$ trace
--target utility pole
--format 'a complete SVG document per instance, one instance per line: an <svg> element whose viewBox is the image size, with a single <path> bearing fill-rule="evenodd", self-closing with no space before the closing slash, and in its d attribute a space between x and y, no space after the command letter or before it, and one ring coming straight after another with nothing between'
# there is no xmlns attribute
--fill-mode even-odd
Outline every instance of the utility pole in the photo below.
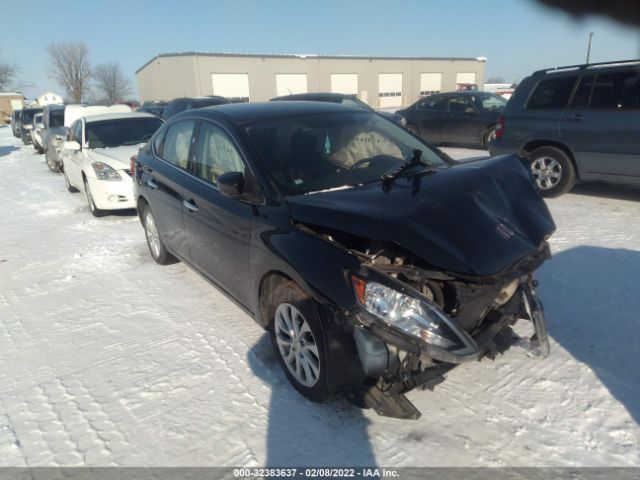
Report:
<svg viewBox="0 0 640 480"><path fill-rule="evenodd" d="M586 64L589 64L590 55L591 45L592 38L594 34L593 32L590 32L589 36L588 45L587 55L586 60Z"/></svg>

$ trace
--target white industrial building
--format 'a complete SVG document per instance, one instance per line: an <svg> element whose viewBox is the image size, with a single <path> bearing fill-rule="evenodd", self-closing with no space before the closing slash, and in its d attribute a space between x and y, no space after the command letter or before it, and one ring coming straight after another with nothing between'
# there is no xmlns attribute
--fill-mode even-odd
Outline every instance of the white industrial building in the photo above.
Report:
<svg viewBox="0 0 640 480"><path fill-rule="evenodd" d="M355 95L375 108L399 107L413 103L422 96L435 92L456 90L462 84L484 85L486 58L374 57L351 56L231 54L190 52L160 54L150 60L136 72L141 101L156 101L188 96L220 95L237 101L265 101L276 96L312 92L337 92Z"/></svg>

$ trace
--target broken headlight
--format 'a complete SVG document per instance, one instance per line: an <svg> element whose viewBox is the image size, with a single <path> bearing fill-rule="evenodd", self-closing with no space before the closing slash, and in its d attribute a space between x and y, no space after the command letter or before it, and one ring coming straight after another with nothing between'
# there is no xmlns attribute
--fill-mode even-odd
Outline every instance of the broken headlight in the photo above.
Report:
<svg viewBox="0 0 640 480"><path fill-rule="evenodd" d="M431 345L453 352L467 349L468 345L453 329L444 313L437 307L424 300L375 281L369 281L353 275L352 280L358 300L365 310L391 327Z"/></svg>

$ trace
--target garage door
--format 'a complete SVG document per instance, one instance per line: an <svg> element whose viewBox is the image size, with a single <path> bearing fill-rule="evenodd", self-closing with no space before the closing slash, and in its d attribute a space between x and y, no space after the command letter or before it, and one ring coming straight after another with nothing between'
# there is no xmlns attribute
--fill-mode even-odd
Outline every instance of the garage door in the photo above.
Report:
<svg viewBox="0 0 640 480"><path fill-rule="evenodd" d="M281 96L302 93L307 93L307 74L276 74L276 86L277 96Z"/></svg>
<svg viewBox="0 0 640 480"><path fill-rule="evenodd" d="M389 73L387 74L379 74L378 90L379 94L379 106L383 108L386 107L393 107L402 106L402 73Z"/></svg>
<svg viewBox="0 0 640 480"><path fill-rule="evenodd" d="M456 78L456 83L459 84L476 84L476 76L475 72L463 73L465 72L461 73L457 73Z"/></svg>
<svg viewBox="0 0 640 480"><path fill-rule="evenodd" d="M217 95L225 97L232 101L241 102L248 102L250 97L249 88L249 83L248 74L242 73L213 73L211 77L213 89L213 95Z"/></svg>
<svg viewBox="0 0 640 480"><path fill-rule="evenodd" d="M423 96L429 95L441 92L442 88L442 73L422 73L420 79L420 95Z"/></svg>
<svg viewBox="0 0 640 480"><path fill-rule="evenodd" d="M357 95L358 91L358 74L331 74L331 92L352 95Z"/></svg>

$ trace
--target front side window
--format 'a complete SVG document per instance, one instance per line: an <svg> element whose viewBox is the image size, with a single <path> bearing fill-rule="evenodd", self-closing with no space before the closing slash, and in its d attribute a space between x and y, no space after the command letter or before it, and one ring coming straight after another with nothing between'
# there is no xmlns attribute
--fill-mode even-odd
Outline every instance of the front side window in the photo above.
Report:
<svg viewBox="0 0 640 480"><path fill-rule="evenodd" d="M318 115L303 115L282 120L251 124L245 130L265 168L285 194L300 194L348 185L355 185L380 181L380 176L412 158L414 150L421 150L423 159L430 162L434 168L446 163L436 151L411 135L401 127L382 118L377 114L363 111L354 113L337 113ZM420 171L425 167L414 167Z"/></svg>
<svg viewBox="0 0 640 480"><path fill-rule="evenodd" d="M476 112L476 108L473 103L474 97L468 96L454 96L450 97L449 106L449 111L456 113L472 113Z"/></svg>
<svg viewBox="0 0 640 480"><path fill-rule="evenodd" d="M572 102L572 108L577 109L583 109L589 107L594 80L594 75L589 75L583 77L580 81Z"/></svg>
<svg viewBox="0 0 640 480"><path fill-rule="evenodd" d="M591 102L591 109L626 110L636 110L640 109L640 73L637 69L627 71L598 75L594 84Z"/></svg>
<svg viewBox="0 0 640 480"><path fill-rule="evenodd" d="M188 158L195 125L195 121L188 120L175 123L168 128L164 139L161 158L176 166L186 170L188 167Z"/></svg>
<svg viewBox="0 0 640 480"><path fill-rule="evenodd" d="M194 172L197 177L210 183L216 185L218 177L224 173L233 172L239 172L244 173L245 167L240 155L230 137L219 127L210 123L202 123L200 129L198 138Z"/></svg>
<svg viewBox="0 0 640 480"><path fill-rule="evenodd" d="M577 79L577 75L572 76L553 78L541 81L535 88L527 104L527 109L564 109L567 105L570 96Z"/></svg>
<svg viewBox="0 0 640 480"><path fill-rule="evenodd" d="M67 133L66 141L72 141L76 140L77 141L75 137L75 130L79 122L80 121L75 121L77 122L72 123Z"/></svg>
<svg viewBox="0 0 640 480"><path fill-rule="evenodd" d="M83 145L82 128L82 121L78 121L76 124L74 131L74 140L78 142L81 145Z"/></svg>

